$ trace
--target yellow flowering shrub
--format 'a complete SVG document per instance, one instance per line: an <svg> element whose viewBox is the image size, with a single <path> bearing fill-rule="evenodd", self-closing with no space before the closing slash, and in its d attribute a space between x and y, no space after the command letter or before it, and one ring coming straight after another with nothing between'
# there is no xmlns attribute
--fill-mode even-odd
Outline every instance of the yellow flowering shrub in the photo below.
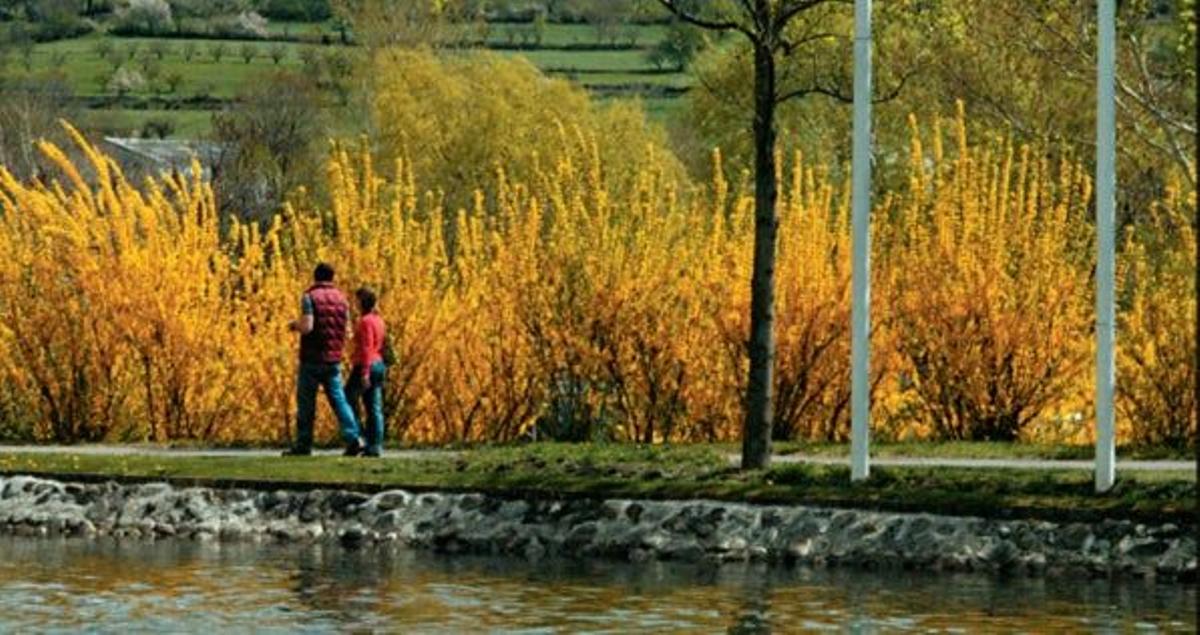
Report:
<svg viewBox="0 0 1200 635"><path fill-rule="evenodd" d="M1137 443L1148 444L1195 445L1197 440L1197 406L1194 393L1196 348L1195 329L1196 306L1194 258L1197 238L1192 223L1197 204L1195 191L1184 193L1176 182L1169 187L1164 198L1153 206L1149 222L1129 232L1119 268L1120 298L1125 307L1118 317L1118 402L1120 435Z"/></svg>
<svg viewBox="0 0 1200 635"><path fill-rule="evenodd" d="M526 436L647 442L728 441L738 439L745 374L753 204L746 175L728 182L716 151L712 183L691 189L681 186L674 162L648 148L631 175L612 176L599 143L577 127L558 126L555 155L511 175L502 161L454 207L441 191L421 188L417 162L398 157L380 168L367 148L334 147L321 188L328 204L301 192L267 225L221 222L208 184L194 178L166 178L135 185L78 137L88 165L73 166L56 147L42 147L61 172L57 180L24 184L0 168L0 385L0 415L18 418L39 440L192 440L280 444L293 434L296 340L287 329L317 261L333 262L343 289L374 286L398 358L384 389L391 438L420 443L503 441ZM875 213L873 382L878 433L917 438L1072 438L1065 416L1089 408L1092 247L1087 214L1091 186L1078 165L1004 143L968 145L960 113L950 153L935 132L933 156L926 156L915 127L909 187L883 195ZM845 439L848 430L850 266L848 183L817 162L797 156L781 161L776 438ZM1178 219L1195 208L1195 196L1172 191L1155 210L1171 232L1131 235L1122 255L1121 440L1170 441L1195 432L1195 421L1171 417L1188 410L1189 308L1187 257L1195 238ZM317 438L336 439L330 414L320 408Z"/></svg>
<svg viewBox="0 0 1200 635"><path fill-rule="evenodd" d="M884 268L893 298L890 314L883 317L894 334L909 406L914 411L918 436L968 440L1018 440L1032 423L1076 403L1088 384L1090 364L1092 233L1086 217L1091 185L1081 166L1065 158L1054 164L1040 151L1000 141L969 147L962 112L954 124L955 153L945 157L941 130L935 125L933 162L927 163L914 118L910 186L883 212L895 220L886 226Z"/></svg>

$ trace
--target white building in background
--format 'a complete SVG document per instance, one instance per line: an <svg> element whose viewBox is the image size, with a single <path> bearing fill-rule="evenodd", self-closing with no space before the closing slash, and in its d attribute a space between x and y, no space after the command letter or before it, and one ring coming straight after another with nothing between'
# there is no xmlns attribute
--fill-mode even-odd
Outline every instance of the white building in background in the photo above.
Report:
<svg viewBox="0 0 1200 635"><path fill-rule="evenodd" d="M130 179L139 179L147 176L160 177L177 173L192 177L193 159L198 159L201 167L201 177L206 180L212 179L213 169L220 157L220 146L210 142L134 138L104 137L100 149L115 160Z"/></svg>

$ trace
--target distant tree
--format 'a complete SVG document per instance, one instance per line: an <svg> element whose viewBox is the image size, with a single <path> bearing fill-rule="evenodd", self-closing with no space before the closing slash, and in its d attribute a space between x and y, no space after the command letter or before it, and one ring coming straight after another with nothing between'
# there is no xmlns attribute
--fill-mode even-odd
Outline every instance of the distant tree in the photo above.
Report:
<svg viewBox="0 0 1200 635"><path fill-rule="evenodd" d="M162 76L162 64L153 58L148 58L144 63L142 67L142 71L144 78L149 86L153 89L158 89L157 80Z"/></svg>
<svg viewBox="0 0 1200 635"><path fill-rule="evenodd" d="M300 59L307 72L314 75L319 71L320 63L320 53L314 46L300 46L298 53Z"/></svg>
<svg viewBox="0 0 1200 635"><path fill-rule="evenodd" d="M0 102L0 164L18 179L27 180L41 174L48 167L34 144L41 139L48 139L63 147L68 147L65 133L59 122L75 118L71 108L72 92L65 78L60 74L50 75L6 80L4 84L5 96Z"/></svg>
<svg viewBox="0 0 1200 635"><path fill-rule="evenodd" d="M321 140L324 136L318 90L310 79L301 74L277 72L247 84L248 88L238 96L235 105L215 115L213 121L213 139L221 149L214 173L214 185L221 208L227 213L249 220L263 220L276 210L290 192L307 181L319 167Z"/></svg>
<svg viewBox="0 0 1200 635"><path fill-rule="evenodd" d="M91 31L91 25L82 19L79 14L80 9L78 0L24 0L26 17L33 25L34 36L40 41L48 41L72 37Z"/></svg>
<svg viewBox="0 0 1200 635"><path fill-rule="evenodd" d="M144 89L146 82L144 78L138 71L124 67L117 70L110 79L108 83L108 90L122 97L129 93L138 91Z"/></svg>
<svg viewBox="0 0 1200 635"><path fill-rule="evenodd" d="M620 36L622 23L626 20L630 10L630 0L608 0L604 2L591 3L584 11L584 15L587 22L593 28L597 44L609 43L614 44Z"/></svg>
<svg viewBox="0 0 1200 635"><path fill-rule="evenodd" d="M273 20L312 22L317 22L329 19L332 14L332 8L327 0L267 0L264 4L262 11L264 16Z"/></svg>
<svg viewBox="0 0 1200 635"><path fill-rule="evenodd" d="M102 37L97 40L93 46L93 50L99 59L106 60L113 54L114 50L112 41L106 37Z"/></svg>
<svg viewBox="0 0 1200 635"><path fill-rule="evenodd" d="M258 13L253 11L244 11L238 15L236 24L241 35L263 39L269 37L268 24L268 20Z"/></svg>
<svg viewBox="0 0 1200 635"><path fill-rule="evenodd" d="M341 102L345 104L349 97L349 81L350 75L353 70L353 64L350 58L344 53L337 51L332 51L323 56L322 64L327 74L329 87L338 95Z"/></svg>
<svg viewBox="0 0 1200 635"><path fill-rule="evenodd" d="M226 44L223 42L214 42L208 46L208 53L212 58L215 63L219 63L228 51Z"/></svg>
<svg viewBox="0 0 1200 635"><path fill-rule="evenodd" d="M246 64L248 64L258 55L258 49L254 44L248 43L243 43L239 48L239 54Z"/></svg>
<svg viewBox="0 0 1200 635"><path fill-rule="evenodd" d="M424 45L433 48L456 46L461 40L461 25L469 23L480 5L463 0L335 0L334 5L335 14L353 31L355 41L370 50L395 46L407 47ZM349 43L342 29L343 43Z"/></svg>
<svg viewBox="0 0 1200 635"><path fill-rule="evenodd" d="M268 48L268 54L275 65L280 64L287 57L288 51L288 47L280 43L275 43Z"/></svg>
<svg viewBox="0 0 1200 635"><path fill-rule="evenodd" d="M704 36L700 29L681 20L674 20L669 27L663 39L656 43L646 54L647 59L660 69L669 64L681 72L688 68L705 43Z"/></svg>
<svg viewBox="0 0 1200 635"><path fill-rule="evenodd" d="M117 12L114 28L114 32L124 34L156 35L168 32L174 28L171 7L166 0L129 0L128 4Z"/></svg>
<svg viewBox="0 0 1200 635"><path fill-rule="evenodd" d="M163 60L166 56L172 52L172 46L165 40L158 39L151 42L148 46L149 52L155 56L159 60Z"/></svg>
<svg viewBox="0 0 1200 635"><path fill-rule="evenodd" d="M27 41L23 41L18 44L18 49L20 53L23 65L26 71L32 71L34 63L35 45L31 39Z"/></svg>
<svg viewBox="0 0 1200 635"><path fill-rule="evenodd" d="M169 93L174 94L179 92L179 89L185 79L182 74L178 72L169 72L163 79Z"/></svg>
<svg viewBox="0 0 1200 635"><path fill-rule="evenodd" d="M152 118L143 123L139 136L148 139L152 138L165 139L173 133L175 128L174 123L168 119L162 118Z"/></svg>
<svg viewBox="0 0 1200 635"><path fill-rule="evenodd" d="M636 47L641 34L641 29L637 24L629 23L624 26L621 30L621 37L629 47Z"/></svg>
<svg viewBox="0 0 1200 635"><path fill-rule="evenodd" d="M195 41L189 40L184 42L181 48L181 55L186 62L191 62L198 53L199 49L198 45Z"/></svg>
<svg viewBox="0 0 1200 635"><path fill-rule="evenodd" d="M547 21L545 11L539 11L534 18L532 23L532 27L534 42L539 47L543 44L547 31Z"/></svg>
<svg viewBox="0 0 1200 635"><path fill-rule="evenodd" d="M136 42L130 42L121 49L121 55L125 60L132 61L137 55L139 51L139 44Z"/></svg>
<svg viewBox="0 0 1200 635"><path fill-rule="evenodd" d="M492 25L488 19L485 11L481 10L475 13L472 22L472 30L475 42L479 46L486 46L492 30Z"/></svg>
<svg viewBox="0 0 1200 635"><path fill-rule="evenodd" d="M32 62L36 43L34 39L33 34L23 23L17 22L9 26L8 31L8 44L17 50L27 70L32 69Z"/></svg>

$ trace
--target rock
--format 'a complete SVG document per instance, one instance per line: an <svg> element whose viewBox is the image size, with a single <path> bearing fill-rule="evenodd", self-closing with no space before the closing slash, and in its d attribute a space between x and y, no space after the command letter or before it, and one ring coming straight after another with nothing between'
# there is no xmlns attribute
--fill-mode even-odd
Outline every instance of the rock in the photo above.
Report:
<svg viewBox="0 0 1200 635"><path fill-rule="evenodd" d="M592 543L598 533L598 526L595 521L582 523L571 528L563 542L564 547L568 553L577 553Z"/></svg>
<svg viewBox="0 0 1200 635"><path fill-rule="evenodd" d="M367 533L361 525L351 525L338 533L338 539L341 544L346 547L357 547L361 545L367 537Z"/></svg>
<svg viewBox="0 0 1200 635"><path fill-rule="evenodd" d="M1133 558L1150 557L1158 556L1164 553L1168 547L1167 543L1156 538L1148 537L1137 538L1130 536L1126 536L1117 544L1117 554ZM1144 530L1141 535L1145 535Z"/></svg>
<svg viewBox="0 0 1200 635"><path fill-rule="evenodd" d="M523 521L530 508L529 504L526 501L518 500L506 501L499 507L495 513L498 522L519 522Z"/></svg>
<svg viewBox="0 0 1200 635"><path fill-rule="evenodd" d="M392 510L375 517L372 527L376 530L381 531L387 531L399 529L405 525L405 518L403 512L399 510Z"/></svg>
<svg viewBox="0 0 1200 635"><path fill-rule="evenodd" d="M407 492L400 490L392 490L379 493L372 497L366 502L365 506L369 508L384 512L407 506L412 502L412 495Z"/></svg>
<svg viewBox="0 0 1200 635"><path fill-rule="evenodd" d="M349 517L357 513L360 507L364 506L370 498L366 495L358 492L341 491L330 494L327 500L329 508L333 515L345 518Z"/></svg>
<svg viewBox="0 0 1200 635"><path fill-rule="evenodd" d="M1089 526L1082 523L1071 523L1061 528L1057 535L1058 536L1056 542L1064 548L1073 550L1086 551L1095 539Z"/></svg>
<svg viewBox="0 0 1200 635"><path fill-rule="evenodd" d="M992 520L853 510L751 505L705 501L553 500L513 500L477 494L449 495L392 490L369 496L355 492L316 490L310 492L176 489L161 483L138 485L64 483L27 477L0 478L0 532L30 535L111 535L126 540L176 536L202 541L266 540L293 541L329 540L354 547L370 542L403 544L453 553L508 553L534 559L555 555L620 558L638 561L657 559L705 563L794 560L816 566L838 565L877 569L1002 570L1025 574L1157 575L1186 581L1196 577L1196 540L1179 526L1108 521L1095 524Z"/></svg>
<svg viewBox="0 0 1200 635"><path fill-rule="evenodd" d="M641 504L635 502L628 504L625 508L625 515L632 523L638 523L644 508Z"/></svg>

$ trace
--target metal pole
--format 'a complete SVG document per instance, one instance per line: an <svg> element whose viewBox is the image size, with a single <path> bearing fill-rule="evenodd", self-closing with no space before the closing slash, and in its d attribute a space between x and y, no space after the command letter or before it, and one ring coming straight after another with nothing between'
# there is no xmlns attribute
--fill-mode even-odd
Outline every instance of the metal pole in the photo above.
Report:
<svg viewBox="0 0 1200 635"><path fill-rule="evenodd" d="M1097 261L1096 276L1096 335L1097 339L1095 408L1096 412L1096 438L1095 487L1098 492L1106 492L1112 488L1115 478L1114 398L1115 370L1114 348L1115 342L1115 310L1114 306L1115 266L1115 113L1114 78L1115 54L1115 0L1098 0L1098 81L1096 199Z"/></svg>
<svg viewBox="0 0 1200 635"><path fill-rule="evenodd" d="M871 57L871 0L856 0L855 6L853 155L852 162L852 231L853 235L852 278L852 389L851 472L853 481L865 480L869 474L869 423L870 405L869 382L870 332L870 227L872 62Z"/></svg>

